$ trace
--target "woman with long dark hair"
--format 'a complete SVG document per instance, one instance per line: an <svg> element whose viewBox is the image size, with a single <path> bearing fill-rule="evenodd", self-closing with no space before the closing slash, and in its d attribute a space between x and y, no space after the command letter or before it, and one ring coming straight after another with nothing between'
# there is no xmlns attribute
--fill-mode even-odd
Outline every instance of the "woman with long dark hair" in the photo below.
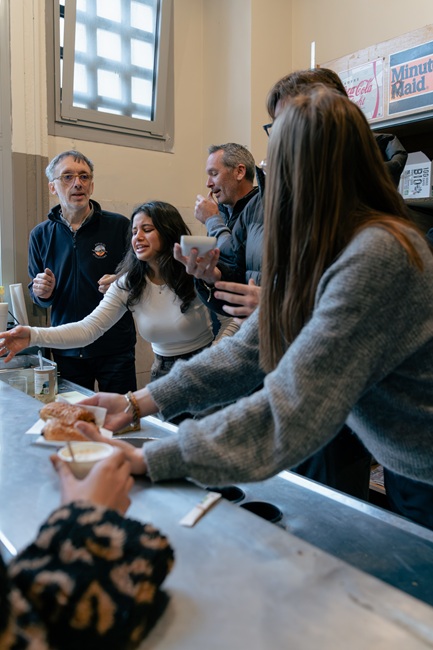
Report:
<svg viewBox="0 0 433 650"><path fill-rule="evenodd" d="M8 348L16 352L30 345L45 345L60 349L85 346L94 341L119 320L128 308L132 311L138 332L143 338L151 343L155 356L151 372L151 380L167 374L177 359L187 359L210 345L214 339L210 312L196 295L193 278L187 274L184 266L173 258L173 245L179 242L182 235L190 235L190 230L175 207L162 201L152 201L140 205L134 210L130 222L131 245L117 271L118 279L112 283L105 296L96 309L82 321L50 328L19 326L4 335L10 342ZM222 318L223 324L218 335L230 334L238 328L231 323L231 318Z"/></svg>

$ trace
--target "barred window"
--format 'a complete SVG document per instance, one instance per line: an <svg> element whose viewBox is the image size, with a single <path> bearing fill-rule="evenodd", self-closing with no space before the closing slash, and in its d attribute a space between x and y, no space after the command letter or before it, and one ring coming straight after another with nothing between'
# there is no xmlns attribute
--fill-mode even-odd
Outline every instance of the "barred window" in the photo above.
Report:
<svg viewBox="0 0 433 650"><path fill-rule="evenodd" d="M141 146L169 151L172 146L173 106L172 22L172 0L66 0L52 0L56 7L54 25L54 75L56 85L53 97L55 108L55 125L62 125L61 133L66 135L64 129L77 128L82 132L93 130L85 139L99 140L95 132L110 134L112 143L114 134L128 136L133 139L122 138L122 145Z"/></svg>

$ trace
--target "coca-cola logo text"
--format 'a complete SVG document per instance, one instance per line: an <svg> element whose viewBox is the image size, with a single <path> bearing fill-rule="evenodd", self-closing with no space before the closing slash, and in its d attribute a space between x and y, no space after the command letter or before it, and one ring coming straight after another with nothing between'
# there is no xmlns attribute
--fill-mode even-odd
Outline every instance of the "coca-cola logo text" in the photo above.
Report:
<svg viewBox="0 0 433 650"><path fill-rule="evenodd" d="M371 92L373 88L373 77L368 79L363 79L357 84L349 88L346 87L346 90L349 97L352 100L363 95Z"/></svg>

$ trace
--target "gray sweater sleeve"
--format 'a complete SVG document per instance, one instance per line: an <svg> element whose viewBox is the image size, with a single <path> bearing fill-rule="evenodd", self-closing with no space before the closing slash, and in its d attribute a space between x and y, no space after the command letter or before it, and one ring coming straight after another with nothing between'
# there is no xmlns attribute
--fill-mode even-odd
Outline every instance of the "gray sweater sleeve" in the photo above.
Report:
<svg viewBox="0 0 433 650"><path fill-rule="evenodd" d="M312 317L286 352L275 370L268 374L261 389L246 397L241 397L241 388L249 384L243 377L252 373L257 362L257 317L251 317L236 336L221 344L221 357L217 356L219 346L215 346L215 356L200 355L164 381L149 387L153 397L164 413L188 409L199 401L201 407L210 406L219 391L239 401L199 421L187 420L180 425L178 435L171 439L150 443L144 451L152 480L190 476L204 483L215 484L231 481L261 480L300 462L328 442L352 413L357 433L378 459L403 474L404 452L414 413L433 408L433 373L425 374L423 391L417 376L417 355L421 354L426 367L433 367L433 353L431 325L433 317L433 264L430 252L421 237L415 234L411 236L424 261L425 269L422 273L409 263L406 252L393 235L380 228L370 228L361 232L323 276L318 289ZM209 397L208 405L195 394L196 389ZM432 431L431 417L425 430ZM398 425L392 415L398 409ZM428 444L433 444L433 436L430 432ZM425 398L426 404L416 402Z"/></svg>
<svg viewBox="0 0 433 650"><path fill-rule="evenodd" d="M259 368L257 313L253 313L251 317L243 324L238 332L232 336L224 337L215 345L205 350L188 361L178 360L168 375L147 385L147 387L165 417L170 418L184 412L187 403L188 412L195 413L212 406L223 406L257 389L262 383L265 375Z"/></svg>

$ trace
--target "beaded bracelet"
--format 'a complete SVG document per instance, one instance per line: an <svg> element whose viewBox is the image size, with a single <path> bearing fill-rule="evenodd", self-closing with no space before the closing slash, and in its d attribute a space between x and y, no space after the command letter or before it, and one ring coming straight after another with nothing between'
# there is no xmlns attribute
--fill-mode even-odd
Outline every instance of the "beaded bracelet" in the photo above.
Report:
<svg viewBox="0 0 433 650"><path fill-rule="evenodd" d="M131 410L133 415L132 424L137 427L141 426L140 425L140 410L137 399L134 394L129 390L124 396L128 403L128 404L124 411L125 413Z"/></svg>

